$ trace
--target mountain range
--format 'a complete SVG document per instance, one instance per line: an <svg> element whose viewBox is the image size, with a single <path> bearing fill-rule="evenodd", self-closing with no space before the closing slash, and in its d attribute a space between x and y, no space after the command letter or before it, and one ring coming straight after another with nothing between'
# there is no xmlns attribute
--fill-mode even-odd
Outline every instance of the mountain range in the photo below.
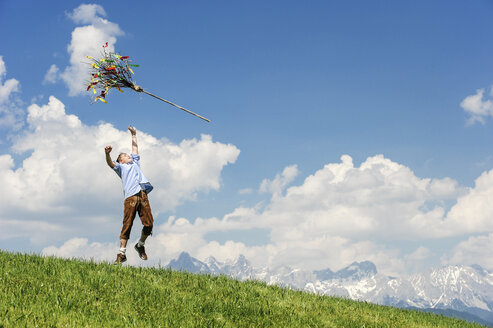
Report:
<svg viewBox="0 0 493 328"><path fill-rule="evenodd" d="M167 267L174 270L181 270L197 273L219 275L223 274L241 280L247 280L251 279L264 281L268 284L274 284L324 295L337 296L384 305L428 311L449 316L453 316L493 327L493 273L488 271L477 265L469 266L446 266L428 269L424 272L406 277L392 277L378 273L376 266L370 261L355 262L348 266L335 272L329 269L312 271L282 266L274 268L254 268L245 256L241 255L235 260L223 262L218 261L213 257L206 258L203 262L184 252L175 259L171 260Z"/></svg>

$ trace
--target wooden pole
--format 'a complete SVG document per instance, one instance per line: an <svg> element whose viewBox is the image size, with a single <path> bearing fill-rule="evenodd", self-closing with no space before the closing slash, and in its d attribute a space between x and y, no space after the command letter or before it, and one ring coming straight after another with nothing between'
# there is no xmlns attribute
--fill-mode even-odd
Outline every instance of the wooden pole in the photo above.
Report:
<svg viewBox="0 0 493 328"><path fill-rule="evenodd" d="M198 117L208 122L210 122L210 120L189 110L186 109L165 99L159 97L142 89L141 88L141 92L143 92L149 95L167 103L185 111L188 113Z"/></svg>

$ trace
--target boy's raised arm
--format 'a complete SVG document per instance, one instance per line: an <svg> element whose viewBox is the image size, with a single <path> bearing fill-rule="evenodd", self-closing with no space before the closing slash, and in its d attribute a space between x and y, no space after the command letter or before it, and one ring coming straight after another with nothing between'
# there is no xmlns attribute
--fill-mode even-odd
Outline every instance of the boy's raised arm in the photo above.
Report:
<svg viewBox="0 0 493 328"><path fill-rule="evenodd" d="M110 156L110 151L111 153L112 147L110 146L106 146L105 149L106 161L109 167L114 168L116 166L114 162L112 160Z"/></svg>
<svg viewBox="0 0 493 328"><path fill-rule="evenodd" d="M138 154L138 146L137 142L136 131L135 127L131 126L129 126L128 129L131 132L132 136L132 154Z"/></svg>

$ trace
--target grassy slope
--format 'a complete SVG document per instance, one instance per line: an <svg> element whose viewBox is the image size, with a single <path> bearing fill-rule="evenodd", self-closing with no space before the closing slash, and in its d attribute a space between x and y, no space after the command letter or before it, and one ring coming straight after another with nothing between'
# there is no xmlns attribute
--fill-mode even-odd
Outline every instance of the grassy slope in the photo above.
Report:
<svg viewBox="0 0 493 328"><path fill-rule="evenodd" d="M124 267L80 261L41 257L33 255L13 254L0 251L0 327L48 327L195 327L199 326L218 327L284 327L288 326L311 327L475 327L479 326L458 320L416 311L408 311L338 298L322 296L271 286L258 282L241 282L221 276L197 275L161 269Z"/></svg>

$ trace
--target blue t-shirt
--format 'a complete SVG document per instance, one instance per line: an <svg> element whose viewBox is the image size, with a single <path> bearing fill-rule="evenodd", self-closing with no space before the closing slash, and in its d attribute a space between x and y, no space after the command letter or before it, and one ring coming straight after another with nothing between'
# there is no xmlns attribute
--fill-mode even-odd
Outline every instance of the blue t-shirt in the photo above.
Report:
<svg viewBox="0 0 493 328"><path fill-rule="evenodd" d="M112 169L118 174L118 176L122 179L123 189L125 199L136 194L142 189L140 185L142 183L147 183L149 182L142 172L140 166L140 156L136 154L131 154L132 162L128 163L122 164L115 162L116 166Z"/></svg>

